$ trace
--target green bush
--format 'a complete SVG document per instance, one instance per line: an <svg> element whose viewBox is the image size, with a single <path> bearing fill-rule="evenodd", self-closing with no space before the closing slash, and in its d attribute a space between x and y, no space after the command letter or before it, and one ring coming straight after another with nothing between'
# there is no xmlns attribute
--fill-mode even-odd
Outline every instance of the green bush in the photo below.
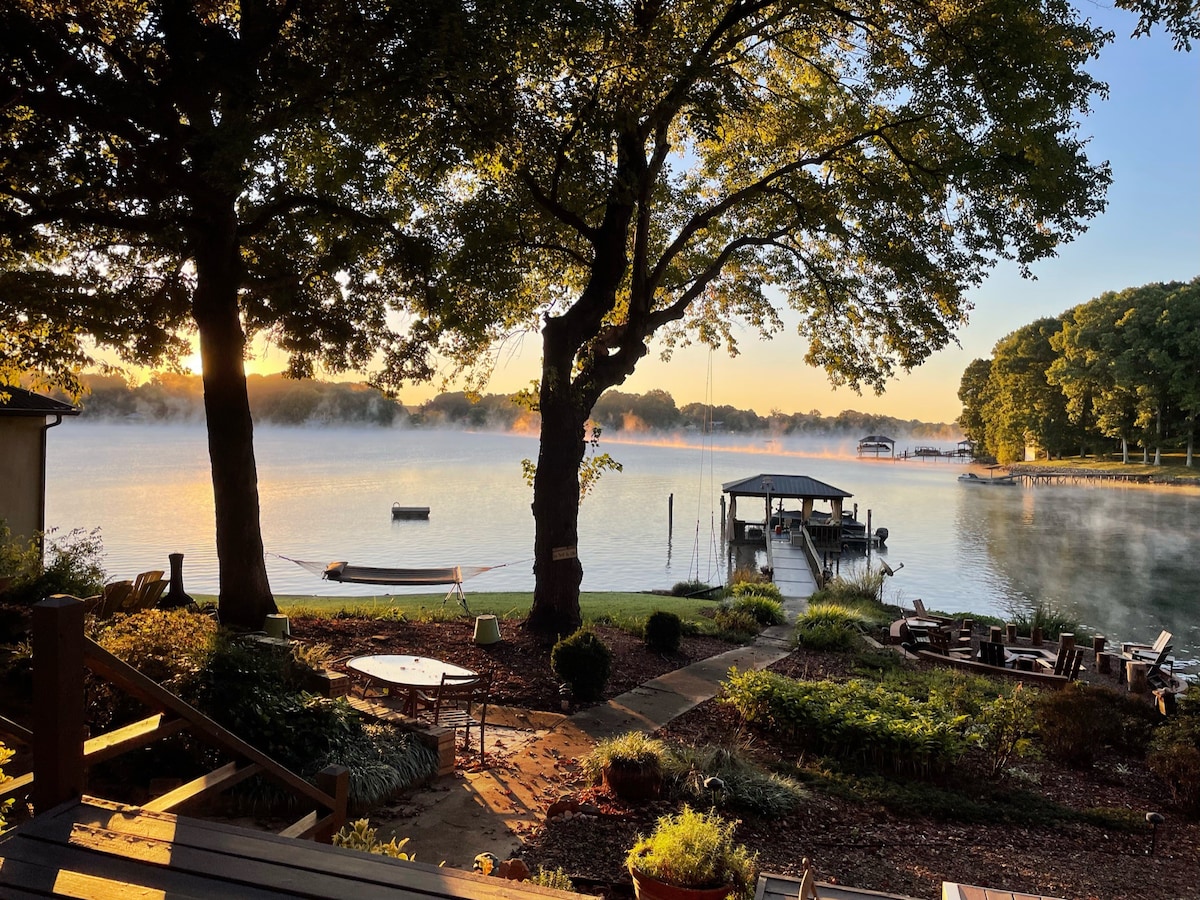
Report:
<svg viewBox="0 0 1200 900"><path fill-rule="evenodd" d="M585 628L559 641L551 650L551 664L556 675L569 685L574 696L581 701L593 701L601 698L611 670L611 652L595 632Z"/></svg>
<svg viewBox="0 0 1200 900"><path fill-rule="evenodd" d="M782 603L783 597L781 590L772 582L744 582L733 584L730 592L735 599L747 597L756 597L765 598Z"/></svg>
<svg viewBox="0 0 1200 900"><path fill-rule="evenodd" d="M35 540L23 545L13 542L7 523L0 521L0 574L13 577L4 597L8 602L19 605L32 605L58 593L84 598L102 592L105 576L101 561L104 554L99 528L89 531L75 529L60 537L56 537L56 529L41 534L48 562L43 568L42 557Z"/></svg>
<svg viewBox="0 0 1200 900"><path fill-rule="evenodd" d="M983 750L990 774L993 778L1004 773L1012 760L1028 754L1033 746L1030 737L1034 728L1034 713L1032 705L1022 686L1019 682L1009 696L1001 695L986 705L976 718L972 736Z"/></svg>
<svg viewBox="0 0 1200 900"><path fill-rule="evenodd" d="M1150 770L1166 784L1176 807L1185 813L1194 816L1200 815L1200 702L1180 701L1175 715L1155 729L1147 760Z"/></svg>
<svg viewBox="0 0 1200 900"><path fill-rule="evenodd" d="M806 794L803 788L794 780L765 770L737 750L709 745L699 746L689 745L674 750L675 792L699 805L752 813L769 818L779 818L791 812Z"/></svg>
<svg viewBox="0 0 1200 900"><path fill-rule="evenodd" d="M885 685L852 680L844 683L799 681L766 671L739 672L734 668L726 681L724 702L732 706L746 722L806 748L834 756L847 763L925 775L949 770L966 749L969 716L958 714L940 694L931 694L927 700L919 700Z"/></svg>
<svg viewBox="0 0 1200 900"><path fill-rule="evenodd" d="M782 625L785 620L781 601L770 597L753 594L745 594L735 599L730 607L731 611L750 614L760 626Z"/></svg>
<svg viewBox="0 0 1200 900"><path fill-rule="evenodd" d="M650 837L640 837L628 854L627 864L654 878L676 887L703 888L731 885L739 897L752 898L757 879L757 859L742 845L735 843L733 836L737 822L727 822L719 816L695 811L685 805L680 814L660 817Z"/></svg>
<svg viewBox="0 0 1200 900"><path fill-rule="evenodd" d="M1150 730L1152 710L1144 701L1136 700L1131 704L1129 699L1112 691L1078 682L1072 682L1059 691L1048 691L1040 694L1035 703L1035 715L1039 740L1048 757L1068 765L1083 768L1091 767L1097 749L1109 747L1138 752L1138 745Z"/></svg>
<svg viewBox="0 0 1200 900"><path fill-rule="evenodd" d="M1046 640L1057 641L1061 632L1074 633L1081 644L1083 638L1091 633L1065 611L1050 604L1038 604L1032 610L1017 612L1010 621L1016 624L1019 634L1030 636L1033 628L1041 628L1043 636Z"/></svg>
<svg viewBox="0 0 1200 900"><path fill-rule="evenodd" d="M397 842L394 836L386 845L378 839L376 829L370 827L368 818L361 818L353 823L345 825L332 839L331 845L406 861L412 861L414 856L403 851L403 847L408 843L409 837Z"/></svg>
<svg viewBox="0 0 1200 900"><path fill-rule="evenodd" d="M647 647L655 652L673 654L679 650L682 634L682 619L676 614L671 612L658 610L651 613L646 622L644 630L644 639Z"/></svg>
<svg viewBox="0 0 1200 900"><path fill-rule="evenodd" d="M719 608L714 615L714 624L719 630L745 637L757 634L761 629L757 619L749 612L727 608Z"/></svg>
<svg viewBox="0 0 1200 900"><path fill-rule="evenodd" d="M105 621L95 639L102 647L136 668L143 674L179 694L182 681L193 677L207 662L215 646L218 627L212 618L181 609L167 611L151 609Z"/></svg>
<svg viewBox="0 0 1200 900"><path fill-rule="evenodd" d="M575 885L561 867L556 868L553 872L539 865L535 872L531 874L528 880L530 884L562 891L571 892L576 892Z"/></svg>
<svg viewBox="0 0 1200 900"><path fill-rule="evenodd" d="M660 775L673 765L671 752L665 743L640 731L632 731L600 741L580 762L582 771L594 781L599 781L605 767L614 765L634 767Z"/></svg>
<svg viewBox="0 0 1200 900"><path fill-rule="evenodd" d="M854 607L832 602L810 603L808 609L797 618L794 636L797 645L806 649L818 651L849 651L862 645L860 631L865 624L862 614Z"/></svg>

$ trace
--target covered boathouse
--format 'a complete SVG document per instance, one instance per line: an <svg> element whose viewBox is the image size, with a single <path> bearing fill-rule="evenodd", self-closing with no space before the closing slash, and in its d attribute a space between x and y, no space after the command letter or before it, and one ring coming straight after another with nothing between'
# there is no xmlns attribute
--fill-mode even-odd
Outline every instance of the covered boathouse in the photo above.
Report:
<svg viewBox="0 0 1200 900"><path fill-rule="evenodd" d="M725 536L731 543L762 542L763 534L748 530L747 525L757 526L761 520L764 531L775 525L785 528L811 524L814 519L814 503L827 502L831 505L828 513L818 512L816 518L827 523L839 523L842 519L844 501L852 497L850 493L807 476L797 475L760 474L751 477L724 483L721 490L729 497ZM748 511L762 509L762 518L739 519L738 498L745 498L743 505ZM784 501L799 501L800 510L784 510ZM772 513L773 504L777 510Z"/></svg>

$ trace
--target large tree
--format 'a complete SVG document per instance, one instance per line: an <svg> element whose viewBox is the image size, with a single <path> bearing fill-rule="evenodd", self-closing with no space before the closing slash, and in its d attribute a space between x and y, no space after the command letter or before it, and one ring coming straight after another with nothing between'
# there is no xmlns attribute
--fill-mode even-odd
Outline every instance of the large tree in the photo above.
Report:
<svg viewBox="0 0 1200 900"><path fill-rule="evenodd" d="M44 381L72 387L75 371L90 359L87 338L138 364L169 362L187 351L189 334L198 334L215 502L222 620L255 627L274 606L263 559L256 471L244 365L248 338L264 331L289 355L291 374L363 368L382 357L390 379L424 374L420 332L398 333L388 321L388 303L412 291L422 242L404 233L416 200L406 184L420 160L436 171L443 142L412 125L442 49L461 46L468 55L487 52L446 25L451 4L410 4L371 0L82 0L58 3L6 0L0 10L0 306L5 322L0 377L39 372Z"/></svg>
<svg viewBox="0 0 1200 900"><path fill-rule="evenodd" d="M1109 36L1080 20L1068 2L904 0L887 4L864 0L626 0L549 7L506 92L493 91L465 113L482 121L490 109L506 110L513 123L494 154L477 162L457 211L454 277L464 301L502 292L511 301L504 327L536 322L541 328L544 356L535 398L542 419L534 490L536 587L529 625L546 634L562 633L579 624L578 481L589 414L602 392L626 380L657 335L668 349L694 338L735 351L742 328L763 337L781 330L787 307L798 320L807 363L824 368L835 383L879 389L896 369L913 367L948 342L969 311L965 296L997 258L1015 259L1022 268L1050 254L1102 208L1108 168L1088 162L1074 120L1103 89L1083 68Z"/></svg>

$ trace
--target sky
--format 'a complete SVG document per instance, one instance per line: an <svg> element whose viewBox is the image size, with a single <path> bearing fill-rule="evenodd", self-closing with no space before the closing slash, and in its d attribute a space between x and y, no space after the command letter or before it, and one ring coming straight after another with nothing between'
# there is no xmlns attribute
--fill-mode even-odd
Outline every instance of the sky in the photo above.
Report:
<svg viewBox="0 0 1200 900"><path fill-rule="evenodd" d="M1089 159L1110 161L1113 178L1106 211L1090 222L1088 231L1060 250L1057 256L1033 265L1034 281L1021 278L1015 265L1000 264L969 298L974 308L968 324L957 333L958 343L938 352L912 373L898 375L881 396L831 388L823 372L804 365L805 346L795 332L795 319L785 319L785 330L769 342L760 342L748 329L741 339L742 354L735 358L699 346L675 353L670 363L661 363L656 345L619 390L636 394L658 388L670 391L679 406L696 401L753 409L763 416L775 408L785 413L818 411L827 416L849 409L929 422L953 422L962 409L956 393L964 370L973 359L990 357L997 341L1021 326L1047 316L1054 316L1104 293L1161 281L1187 281L1200 274L1200 45L1188 53L1175 51L1168 37L1158 32L1148 38L1130 38L1137 18L1110 5L1079 0L1078 6L1093 22L1116 33L1090 68L1095 76L1110 85L1109 99L1096 99L1080 130L1089 140ZM506 349L487 390L504 394L524 388L539 375L540 337L533 333ZM281 370L283 359L263 350L249 370L264 373ZM414 406L438 392L436 385L402 390L400 400Z"/></svg>

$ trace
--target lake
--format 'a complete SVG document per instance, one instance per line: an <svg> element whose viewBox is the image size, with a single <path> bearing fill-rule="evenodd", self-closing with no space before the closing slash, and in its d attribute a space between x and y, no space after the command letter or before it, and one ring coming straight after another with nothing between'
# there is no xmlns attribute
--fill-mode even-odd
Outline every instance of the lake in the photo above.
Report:
<svg viewBox="0 0 1200 900"><path fill-rule="evenodd" d="M607 472L581 508L579 553L584 567L584 590L647 590L694 578L716 583L725 576L725 553L719 538L721 483L764 473L808 475L854 494L860 518L890 529L884 559L898 572L885 583L885 600L905 604L920 596L930 608L1002 615L1046 602L1115 640L1153 640L1163 628L1173 632L1178 660L1200 657L1200 577L1195 568L1195 543L1200 531L1200 492L1175 488L1060 486L1031 488L967 487L955 481L963 466L944 459L859 460L853 442L685 437L674 440L618 440L606 435L601 448L623 464L624 472ZM258 428L255 438L268 575L275 593L354 597L379 592L369 587L328 583L282 558L396 567L498 566L466 583L467 591L527 591L533 589L531 490L521 479L521 459L537 457L537 441L528 435L410 429ZM184 587L193 594L217 592L212 493L205 433L201 427L137 424L94 424L69 420L48 433L47 526L62 529L100 527L109 578L132 578L138 571L167 567L167 553L184 552ZM432 508L429 521L393 521L392 502ZM843 560L843 572L863 563Z"/></svg>

